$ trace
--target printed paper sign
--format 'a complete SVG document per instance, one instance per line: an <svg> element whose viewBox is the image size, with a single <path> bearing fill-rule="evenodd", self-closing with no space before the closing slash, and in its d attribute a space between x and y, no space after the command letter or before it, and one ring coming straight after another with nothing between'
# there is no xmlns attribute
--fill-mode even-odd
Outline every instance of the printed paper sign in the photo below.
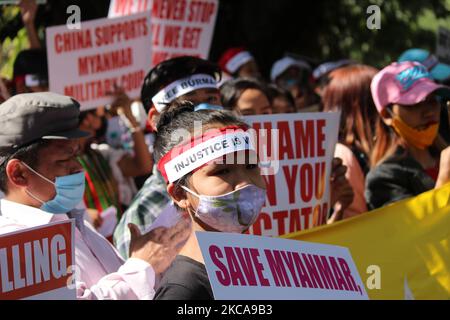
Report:
<svg viewBox="0 0 450 320"><path fill-rule="evenodd" d="M25 299L76 299L76 291L72 283L70 270L75 263L74 259L74 223L70 220L65 221L5 234L0 236L0 300Z"/></svg>
<svg viewBox="0 0 450 320"><path fill-rule="evenodd" d="M152 35L152 52L151 65L154 66L163 61L174 57L186 55L199 57L204 59L208 58L210 48L216 19L218 10L218 0L147 0L111 0L108 17L111 18L149 10L152 17L151 27Z"/></svg>
<svg viewBox="0 0 450 320"><path fill-rule="evenodd" d="M437 42L436 54L440 62L450 64L450 30L442 27L439 27L438 31Z"/></svg>
<svg viewBox="0 0 450 320"><path fill-rule="evenodd" d="M329 197L330 192L329 185L332 158L337 141L340 113L308 113L248 116L243 119L254 129L254 133L258 138L257 145L262 173L266 181L267 193L266 202L258 219L248 231L253 234L272 236L278 236L311 228L325 223L330 208Z"/></svg>
<svg viewBox="0 0 450 320"><path fill-rule="evenodd" d="M114 84L122 87L131 98L139 98L143 80L150 67L151 39L151 32L150 17L146 12L134 15L115 19L105 18L81 23L81 29L68 29L65 25L47 28L46 33L50 91L74 97L81 105L83 110L93 108L111 103L112 98L107 94L114 90Z"/></svg>
<svg viewBox="0 0 450 320"><path fill-rule="evenodd" d="M282 239L249 235L213 232L196 232L215 299L220 300L301 300L338 299L368 300L367 293L348 249L343 247Z"/></svg>

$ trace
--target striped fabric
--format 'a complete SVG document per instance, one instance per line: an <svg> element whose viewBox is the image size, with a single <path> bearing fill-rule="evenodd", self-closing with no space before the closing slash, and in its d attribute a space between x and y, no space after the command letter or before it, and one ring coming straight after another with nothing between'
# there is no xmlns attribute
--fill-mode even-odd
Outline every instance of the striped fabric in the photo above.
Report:
<svg viewBox="0 0 450 320"><path fill-rule="evenodd" d="M112 206L116 207L118 214L118 220L122 213L119 194L116 181L115 181L108 163L99 152L89 148L84 154L78 157L78 160L84 169L86 177L86 187L84 197L84 201L87 207L98 210L100 212Z"/></svg>

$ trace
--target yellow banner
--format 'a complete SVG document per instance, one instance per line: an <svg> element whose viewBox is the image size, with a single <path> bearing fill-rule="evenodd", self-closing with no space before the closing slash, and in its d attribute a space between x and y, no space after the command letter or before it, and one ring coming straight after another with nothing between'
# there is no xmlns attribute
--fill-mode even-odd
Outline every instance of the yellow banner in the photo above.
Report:
<svg viewBox="0 0 450 320"><path fill-rule="evenodd" d="M441 188L424 193L414 198L405 200L334 224L296 233L285 235L284 238L343 246L349 248L369 295L370 299L450 299L450 183Z"/></svg>

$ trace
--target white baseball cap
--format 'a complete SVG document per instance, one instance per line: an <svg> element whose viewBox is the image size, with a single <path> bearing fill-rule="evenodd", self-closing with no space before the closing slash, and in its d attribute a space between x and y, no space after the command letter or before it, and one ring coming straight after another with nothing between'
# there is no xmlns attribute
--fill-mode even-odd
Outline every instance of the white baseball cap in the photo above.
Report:
<svg viewBox="0 0 450 320"><path fill-rule="evenodd" d="M274 81L284 72L289 68L293 66L296 66L303 69L311 70L311 67L307 62L289 57L284 57L284 58L277 60L273 65L271 71L271 80Z"/></svg>

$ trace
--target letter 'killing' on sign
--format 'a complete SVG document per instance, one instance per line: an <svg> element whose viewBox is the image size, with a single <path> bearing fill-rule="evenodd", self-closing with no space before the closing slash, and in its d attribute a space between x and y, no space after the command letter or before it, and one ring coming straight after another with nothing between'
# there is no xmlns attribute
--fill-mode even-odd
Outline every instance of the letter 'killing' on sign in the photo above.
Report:
<svg viewBox="0 0 450 320"><path fill-rule="evenodd" d="M22 299L26 298L39 299L75 299L76 295L74 288L68 288L70 281L72 267L74 263L74 245L73 247L74 226L72 220L42 226L0 235L0 299Z"/></svg>

